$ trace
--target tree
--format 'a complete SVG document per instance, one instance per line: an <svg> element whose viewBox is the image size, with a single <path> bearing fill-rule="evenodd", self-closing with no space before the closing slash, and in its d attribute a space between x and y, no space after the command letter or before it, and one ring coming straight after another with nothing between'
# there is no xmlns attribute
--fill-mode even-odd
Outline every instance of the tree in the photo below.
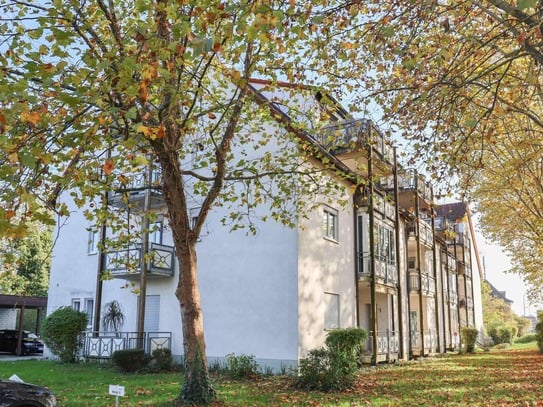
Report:
<svg viewBox="0 0 543 407"><path fill-rule="evenodd" d="M61 195L65 190L96 224L105 224L123 246L136 237L124 211L105 205L105 191L129 192L131 179L151 166L159 170L163 178L153 186L163 189L179 267L179 279L176 294L180 304L186 369L181 399L184 403L206 404L215 396L208 378L203 323L197 279L197 262L195 246L209 212L218 205L229 210L222 222L233 229L244 227L255 230L253 219L271 219L292 226L309 206L298 199L308 193L327 192L336 186L323 177L334 161L324 154L319 166L308 164L318 151L295 135L312 130L314 114L276 100L271 104L250 84L250 77L266 79L266 92L273 94L279 79L290 81L290 87L282 87L284 101L300 100L300 94L318 94L323 105L334 103L327 95L342 96L335 91L344 81L342 58L334 61L330 52L350 48L356 41L356 30L347 29L359 6L347 2L318 0L310 2L236 1L107 0L71 1L54 0L39 2L6 1L1 7L3 17L0 27L0 145L4 158L0 171L1 183L0 232L14 236L24 233L29 218L52 224L51 209L59 216L70 215ZM188 216L189 204L195 200L201 208L196 216ZM286 113L298 119L295 124L279 119ZM111 239L102 242L103 246L116 243ZM264 205L267 211L255 211Z"/></svg>
<svg viewBox="0 0 543 407"><path fill-rule="evenodd" d="M501 298L493 297L491 288L487 282L483 282L481 288L482 288L483 322L487 332L493 337L495 343L501 342L496 340L498 330L504 328L510 331L514 330L515 336L521 336L525 333L527 328L531 326L531 322L527 318L523 318L515 314L507 303Z"/></svg>
<svg viewBox="0 0 543 407"><path fill-rule="evenodd" d="M395 0L369 3L361 10L363 25L360 34L361 49L351 49L348 58L353 61L350 67L354 75L366 66L366 75L356 77L366 90L360 94L360 102L368 98L383 107L383 117L394 131L401 132L414 152L413 161L424 157L425 169L444 185L444 193L454 191L457 183L459 191L467 191L466 198L475 200L486 232L512 255L515 271L520 273L535 287L534 294L543 285L542 268L543 217L542 138L543 133L541 88L542 84L543 36L540 23L543 11L543 2L535 0L437 1L421 1Z"/></svg>
<svg viewBox="0 0 543 407"><path fill-rule="evenodd" d="M61 361L68 363L75 363L78 359L80 351L84 343L82 333L86 327L88 318L86 313L77 311L70 307L60 307L48 316L43 323L42 334L45 344L50 348L51 352L58 356Z"/></svg>
<svg viewBox="0 0 543 407"><path fill-rule="evenodd" d="M125 317L120 304L115 300L108 302L105 306L105 312L102 318L102 325L106 331L110 329L117 333L124 323Z"/></svg>
<svg viewBox="0 0 543 407"><path fill-rule="evenodd" d="M35 296L46 296L48 289L50 264L51 262L52 234L50 228L44 228L35 224L27 236L15 238L5 243L1 256L2 260L2 273L0 273L0 286L5 293L12 294Z"/></svg>

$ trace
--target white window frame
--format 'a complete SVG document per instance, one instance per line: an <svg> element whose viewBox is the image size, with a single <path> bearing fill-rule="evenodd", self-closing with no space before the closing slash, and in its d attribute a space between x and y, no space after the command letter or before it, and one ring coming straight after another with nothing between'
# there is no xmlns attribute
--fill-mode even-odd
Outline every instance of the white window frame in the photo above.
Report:
<svg viewBox="0 0 543 407"><path fill-rule="evenodd" d="M90 255L94 255L98 254L98 246L100 238L98 229L89 229L88 239L87 246L87 254Z"/></svg>
<svg viewBox="0 0 543 407"><path fill-rule="evenodd" d="M81 302L80 298L72 298L71 303L72 308L77 311L80 311L81 309Z"/></svg>
<svg viewBox="0 0 543 407"><path fill-rule="evenodd" d="M153 223L149 225L149 234L148 232L149 239L149 243L162 244L163 240L163 223L162 221L158 221Z"/></svg>
<svg viewBox="0 0 543 407"><path fill-rule="evenodd" d="M323 230L323 236L325 239L337 242L339 241L339 230L338 211L332 208L328 207L324 207L322 217L323 215L323 222L322 226Z"/></svg>
<svg viewBox="0 0 543 407"><path fill-rule="evenodd" d="M339 329L341 325L340 321L340 295L335 293L324 292L324 301L323 301L325 309L324 310L324 330L328 331L329 330Z"/></svg>
<svg viewBox="0 0 543 407"><path fill-rule="evenodd" d="M91 327L93 326L94 308L94 299L92 298L85 298L84 301L84 307L83 311L87 314L88 318L87 323L87 327ZM89 305L90 303L90 307L89 309Z"/></svg>

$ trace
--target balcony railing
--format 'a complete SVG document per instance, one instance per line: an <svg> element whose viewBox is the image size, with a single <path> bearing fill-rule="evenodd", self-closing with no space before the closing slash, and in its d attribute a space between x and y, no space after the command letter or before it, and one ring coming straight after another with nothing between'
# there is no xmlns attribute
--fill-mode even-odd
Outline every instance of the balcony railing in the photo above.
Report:
<svg viewBox="0 0 543 407"><path fill-rule="evenodd" d="M138 279L141 271L141 244L134 247L113 251L106 254L106 270L110 272L113 277L128 279ZM174 247L160 244L150 243L149 257L148 278L165 277L173 277L175 261Z"/></svg>
<svg viewBox="0 0 543 407"><path fill-rule="evenodd" d="M400 340L398 331L386 330L382 331L377 331L377 345L376 360L379 361L397 359L400 347ZM365 352L370 355L374 354L373 343L373 331L370 331L366 343Z"/></svg>
<svg viewBox="0 0 543 407"><path fill-rule="evenodd" d="M446 241L450 241L454 239L456 235L455 230L455 224L445 216L439 216L434 218L434 224L436 232L442 235L442 236Z"/></svg>
<svg viewBox="0 0 543 407"><path fill-rule="evenodd" d="M423 354L430 354L435 353L437 346L437 336L435 330L427 330L423 332L424 336L424 350ZM416 331L414 332L410 332L411 348L412 351L416 351L420 352L422 346L421 335L420 331Z"/></svg>
<svg viewBox="0 0 543 407"><path fill-rule="evenodd" d="M455 241L457 245L461 245L465 247L466 249L470 249L471 247L471 241L468 235L464 233L458 233L455 238Z"/></svg>
<svg viewBox="0 0 543 407"><path fill-rule="evenodd" d="M339 122L322 128L319 133L315 135L316 140L324 147L334 153L343 153L357 150L366 146L370 146L374 152L378 153L381 159L391 164L393 161L393 151L390 141L378 128L371 120L363 119L355 120L353 119Z"/></svg>
<svg viewBox="0 0 543 407"><path fill-rule="evenodd" d="M409 280L408 280L410 292L416 292L423 291L422 294L430 296L435 294L436 286L434 277L424 273L421 274L419 280L419 274L418 270L414 269L409 269ZM422 285L422 290L421 289L421 283Z"/></svg>
<svg viewBox="0 0 543 407"><path fill-rule="evenodd" d="M432 189L429 183L425 181L423 176L417 174L413 171L407 171L398 175L398 186L400 190L409 191L413 191L417 190L418 194L424 199L428 201L432 200Z"/></svg>
<svg viewBox="0 0 543 407"><path fill-rule="evenodd" d="M157 349L171 349L172 339L172 332L144 332L142 336L137 332L84 332L84 343L82 355L85 358L94 358L107 359L111 357L115 351L129 349L135 349L139 348L141 343L146 354L150 354Z"/></svg>
<svg viewBox="0 0 543 407"><path fill-rule="evenodd" d="M162 180L162 172L158 169L151 170L151 179L147 181L147 173L141 172L130 174L118 174L117 181L113 186L113 191L109 192L108 199L109 203L116 206L131 203L142 203L147 189L151 188L151 203L152 207L156 206L164 202L161 186Z"/></svg>
<svg viewBox="0 0 543 407"><path fill-rule="evenodd" d="M398 271L396 265L389 262L387 258L380 256L376 256L375 263L375 269L376 281L382 284L393 286L396 286L398 282ZM359 268L358 270L359 278L364 278L371 277L371 259L370 254L366 253L359 256Z"/></svg>
<svg viewBox="0 0 543 407"><path fill-rule="evenodd" d="M422 244L430 248L432 247L434 242L432 229L430 225L425 221L421 219L417 219L409 225L408 230L409 236L412 237L419 235L419 239Z"/></svg>

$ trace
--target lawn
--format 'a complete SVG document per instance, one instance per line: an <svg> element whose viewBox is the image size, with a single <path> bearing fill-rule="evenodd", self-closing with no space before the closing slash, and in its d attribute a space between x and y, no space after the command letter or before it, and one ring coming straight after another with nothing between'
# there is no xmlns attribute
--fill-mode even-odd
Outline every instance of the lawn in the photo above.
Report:
<svg viewBox="0 0 543 407"><path fill-rule="evenodd" d="M215 406L343 406L347 407L372 406L543 406L543 358L533 344L515 346L507 350L496 350L468 355L450 355L366 369L361 372L355 387L339 394L310 393L292 389L290 378L278 376L260 378L253 381L232 381L218 375L212 376L219 396ZM48 387L56 394L61 407L84 406L115 406L115 399L108 395L108 384L117 384L126 387L126 396L120 399L119 406L169 406L168 402L177 396L180 388L181 373L122 375L108 365L89 363L67 365L49 361L27 360L0 363L0 377L8 377L15 373L26 381Z"/></svg>

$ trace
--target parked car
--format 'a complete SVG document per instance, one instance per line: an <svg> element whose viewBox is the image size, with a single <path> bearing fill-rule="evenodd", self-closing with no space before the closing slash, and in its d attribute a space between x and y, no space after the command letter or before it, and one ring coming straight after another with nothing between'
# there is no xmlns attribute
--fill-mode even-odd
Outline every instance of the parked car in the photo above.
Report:
<svg viewBox="0 0 543 407"><path fill-rule="evenodd" d="M35 385L8 380L0 379L0 407L56 407L57 405L56 398L52 392L45 388Z"/></svg>
<svg viewBox="0 0 543 407"><path fill-rule="evenodd" d="M22 348L21 352L23 355L39 353L43 353L44 345L37 335L29 331L22 331ZM16 353L18 336L18 330L0 330L0 351L7 352Z"/></svg>

